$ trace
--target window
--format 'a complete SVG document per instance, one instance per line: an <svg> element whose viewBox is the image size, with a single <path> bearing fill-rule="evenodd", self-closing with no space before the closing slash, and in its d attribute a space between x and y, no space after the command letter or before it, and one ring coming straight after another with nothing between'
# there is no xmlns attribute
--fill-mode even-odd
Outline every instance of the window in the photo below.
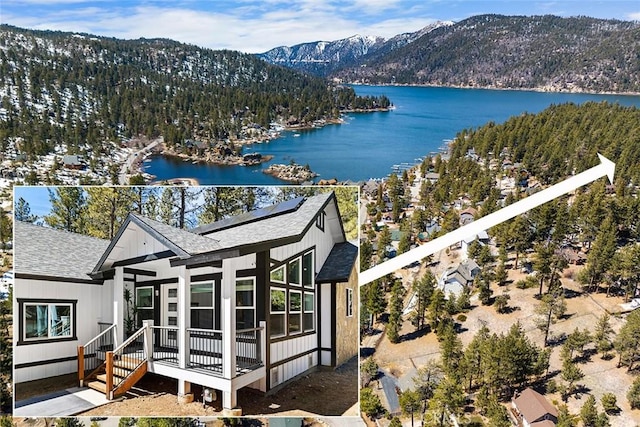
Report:
<svg viewBox="0 0 640 427"><path fill-rule="evenodd" d="M325 223L325 215L326 215L324 211L321 211L316 218L316 222L315 223L316 227L323 231L324 231Z"/></svg>
<svg viewBox="0 0 640 427"><path fill-rule="evenodd" d="M39 300L28 300L18 299L20 315L23 321L23 325L18 345L36 342L62 340L72 340L77 339L75 336L75 310L77 301L73 300L55 300L51 301Z"/></svg>
<svg viewBox="0 0 640 427"><path fill-rule="evenodd" d="M272 282L281 283L285 283L285 275L286 265L282 265L282 266L278 268L271 271L270 275L270 279Z"/></svg>
<svg viewBox="0 0 640 427"><path fill-rule="evenodd" d="M255 278L248 278L246 279L240 279L236 280L236 328L239 330L255 328L255 311L254 298Z"/></svg>
<svg viewBox="0 0 640 427"><path fill-rule="evenodd" d="M204 283L192 283L190 287L191 325L192 328L203 329L214 329L213 321L214 301L213 282L206 282Z"/></svg>
<svg viewBox="0 0 640 427"><path fill-rule="evenodd" d="M154 287L136 287L135 290L135 297L137 324L138 328L142 326L142 320L149 320L154 318Z"/></svg>
<svg viewBox="0 0 640 427"><path fill-rule="evenodd" d="M304 305L303 310L304 308L303 319L303 330L308 331L313 330L315 326L314 323L314 294L309 292L304 292Z"/></svg>
<svg viewBox="0 0 640 427"><path fill-rule="evenodd" d="M135 289L136 305L137 309L154 309L153 292L154 287L139 287Z"/></svg>
<svg viewBox="0 0 640 427"><path fill-rule="evenodd" d="M270 336L282 336L286 334L285 326L286 310L286 292L284 289L272 288L270 292L270 322L271 326L270 331Z"/></svg>
<svg viewBox="0 0 640 427"><path fill-rule="evenodd" d="M352 317L353 315L353 290L347 287L346 292L346 316L348 317Z"/></svg>
<svg viewBox="0 0 640 427"><path fill-rule="evenodd" d="M302 259L303 277L302 275L303 282L304 287L314 287L314 267L313 258L314 252L309 252L304 254Z"/></svg>
<svg viewBox="0 0 640 427"><path fill-rule="evenodd" d="M289 262L289 275L288 273L289 284L299 286L301 283L301 261L299 257Z"/></svg>
<svg viewBox="0 0 640 427"><path fill-rule="evenodd" d="M289 293L289 317L288 330L290 334L300 333L302 328L301 321L302 303L301 299L302 293L301 291L290 290Z"/></svg>

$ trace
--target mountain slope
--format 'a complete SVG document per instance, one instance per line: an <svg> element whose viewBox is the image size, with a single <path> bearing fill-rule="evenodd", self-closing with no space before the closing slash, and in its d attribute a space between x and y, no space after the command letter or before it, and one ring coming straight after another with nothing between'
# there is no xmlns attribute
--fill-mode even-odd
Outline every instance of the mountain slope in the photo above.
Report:
<svg viewBox="0 0 640 427"><path fill-rule="evenodd" d="M561 18L553 16L517 17L494 15L483 15L470 18L451 26L437 28L412 43L407 44L384 55L368 58L356 66L335 72L334 76L352 82L451 85L479 87L530 88L585 91L640 92L640 23L579 17L575 18Z"/></svg>
<svg viewBox="0 0 640 427"><path fill-rule="evenodd" d="M356 35L348 38L334 41L321 41L305 43L292 46L280 46L255 56L270 63L295 69L319 76L326 76L338 70L348 67L356 66L366 58L372 58L379 53L384 54L392 51L413 42L429 32L441 26L451 25L451 22L439 22L425 27L417 32L404 33L387 40L381 37Z"/></svg>
<svg viewBox="0 0 640 427"><path fill-rule="evenodd" d="M118 142L124 138L144 135L149 137L163 135L166 143L179 146L192 137L212 148L218 142L248 139L264 131L271 121L305 123L338 117L340 109L373 107L377 100L357 98L352 89L328 85L324 80L268 64L252 55L229 51L216 51L162 39L119 40L82 34L28 30L2 25L0 31L0 139L3 151L16 149L30 156L56 151L85 154L105 150L105 141Z"/></svg>

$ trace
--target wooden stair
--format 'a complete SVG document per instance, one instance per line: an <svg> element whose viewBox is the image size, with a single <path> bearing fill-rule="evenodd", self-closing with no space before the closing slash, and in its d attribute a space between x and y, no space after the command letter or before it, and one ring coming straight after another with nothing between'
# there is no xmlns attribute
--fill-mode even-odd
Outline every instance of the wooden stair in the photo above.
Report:
<svg viewBox="0 0 640 427"><path fill-rule="evenodd" d="M86 386L105 394L108 400L120 396L124 394L136 384L147 372L147 363L142 363L145 361L134 357L122 356L117 360L113 360L112 366L111 385L113 388L112 393L108 393L107 384L109 384L106 364L102 365L101 369L85 381ZM133 365L138 367L132 369Z"/></svg>

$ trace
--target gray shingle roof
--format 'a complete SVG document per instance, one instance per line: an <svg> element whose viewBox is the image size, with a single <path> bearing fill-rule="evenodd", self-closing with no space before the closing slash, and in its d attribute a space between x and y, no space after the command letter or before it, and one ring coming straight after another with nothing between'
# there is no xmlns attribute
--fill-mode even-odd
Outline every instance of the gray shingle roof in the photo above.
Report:
<svg viewBox="0 0 640 427"><path fill-rule="evenodd" d="M90 280L89 273L108 246L110 241L22 222L16 221L14 230L14 266L17 274L27 274L47 276L69 279L75 279Z"/></svg>
<svg viewBox="0 0 640 427"><path fill-rule="evenodd" d="M358 254L358 248L350 242L343 242L335 244L316 278L316 283L339 282L346 282L350 275Z"/></svg>
<svg viewBox="0 0 640 427"><path fill-rule="evenodd" d="M308 197L295 211L287 213L255 222L241 224L235 227L230 228L210 233L205 236L208 238L212 238L218 241L221 249L227 249L247 245L287 238L301 235L307 227L315 218L317 214L329 201L334 193L324 193L319 195Z"/></svg>
<svg viewBox="0 0 640 427"><path fill-rule="evenodd" d="M191 255L209 252L221 249L221 247L217 240L209 236L205 237L186 230L174 227L142 216L132 213L131 216L136 223L142 223L151 230L155 231L158 237L166 239L166 242L178 248L186 254Z"/></svg>

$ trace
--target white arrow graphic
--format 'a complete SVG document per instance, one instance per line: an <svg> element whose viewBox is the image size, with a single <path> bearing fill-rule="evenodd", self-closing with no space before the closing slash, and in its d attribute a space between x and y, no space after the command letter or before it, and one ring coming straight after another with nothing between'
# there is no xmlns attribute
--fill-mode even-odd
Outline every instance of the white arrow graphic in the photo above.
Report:
<svg viewBox="0 0 640 427"><path fill-rule="evenodd" d="M612 184L616 164L598 153L601 163L596 166L532 195L472 222L427 243L371 268L361 273L359 283L363 285L402 268L403 267L428 256L501 223L598 179L606 175Z"/></svg>

